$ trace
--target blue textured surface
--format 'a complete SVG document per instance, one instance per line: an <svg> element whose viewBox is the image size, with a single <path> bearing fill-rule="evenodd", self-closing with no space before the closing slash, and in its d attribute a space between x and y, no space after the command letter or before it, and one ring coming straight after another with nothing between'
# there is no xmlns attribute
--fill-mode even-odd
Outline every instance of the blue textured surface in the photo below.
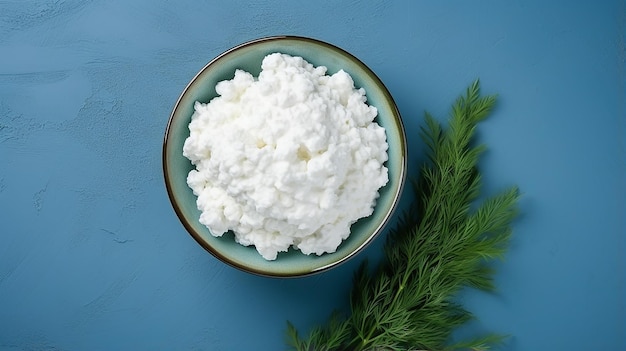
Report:
<svg viewBox="0 0 626 351"><path fill-rule="evenodd" d="M352 271L363 258L379 256L382 237L357 258L334 270L308 278L281 280L253 276L223 265L197 245L179 223L167 199L161 172L161 147L164 128L176 98L195 73L220 52L252 38L282 34L309 36L336 44L357 56L378 74L393 94L406 123L412 175L424 157L423 144L417 135L424 109L444 118L452 101L474 78L481 78L484 93L499 93L500 102L493 116L479 127L479 139L490 147L481 164L487 195L517 183L523 192L522 211L506 261L496 264L498 292L491 295L469 291L459 297L479 319L461 333L495 331L512 335L504 350L626 350L625 234L626 199L625 1L541 1L429 2L335 1L301 3L281 1L258 2L148 1L36 1L0 0L0 337L0 350L282 350L285 321L290 319L303 331L324 320L333 308L346 309Z"/></svg>

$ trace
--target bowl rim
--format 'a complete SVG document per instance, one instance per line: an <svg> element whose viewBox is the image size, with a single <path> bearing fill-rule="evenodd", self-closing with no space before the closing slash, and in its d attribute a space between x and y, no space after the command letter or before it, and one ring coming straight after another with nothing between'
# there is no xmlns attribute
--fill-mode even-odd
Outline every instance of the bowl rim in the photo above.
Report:
<svg viewBox="0 0 626 351"><path fill-rule="evenodd" d="M396 103L388 89L382 81L368 66L355 56L347 51L333 44L315 38L293 35L278 35L263 37L247 41L232 47L216 56L201 68L187 84L180 94L173 107L166 126L162 147L162 168L166 190L171 204L178 218L188 232L199 245L219 260L239 270L261 276L276 278L294 278L308 276L326 271L348 261L368 246L384 229L397 208L406 181L408 150L405 130L403 121ZM207 242L193 227L181 209L173 190L168 163L167 151L172 123L181 101L195 81L212 65L224 57L242 48L270 41L280 41L282 40L291 40L320 45L337 52L348 58L363 70L369 74L379 88L384 97L388 101L393 113L393 118L398 126L398 131L401 147L401 161L399 167L399 185L393 196L392 204L381 222L377 224L376 228L358 247L333 262L303 272L291 273L274 272L235 262L224 255Z"/></svg>

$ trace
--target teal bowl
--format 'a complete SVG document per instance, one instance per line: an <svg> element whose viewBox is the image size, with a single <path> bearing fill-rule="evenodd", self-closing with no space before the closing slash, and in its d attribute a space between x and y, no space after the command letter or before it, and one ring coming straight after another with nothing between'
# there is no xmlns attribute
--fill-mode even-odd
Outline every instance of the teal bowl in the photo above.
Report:
<svg viewBox="0 0 626 351"><path fill-rule="evenodd" d="M338 265L353 257L370 243L384 229L396 207L402 191L406 176L407 149L405 133L401 117L391 95L378 77L361 61L349 53L335 46L315 39L290 36L278 36L259 39L244 43L221 54L204 66L182 92L172 111L165 134L162 158L166 189L175 212L190 235L206 250L225 263L250 273L274 277L297 277L322 272ZM193 167L189 160L182 155L183 143L189 135L188 125L194 110L194 102L199 101L205 103L217 96L215 86L219 81L232 79L236 69L242 69L258 77L263 57L274 52L279 52L295 56L300 56L315 66L327 66L329 75L342 69L351 75L357 88L363 87L366 91L368 103L378 109L377 123L386 129L389 159L385 164L389 172L389 183L379 190L379 196L372 215L361 219L352 225L350 235L338 248L336 252L322 255L305 255L294 249L279 254L275 261L264 260L254 247L246 247L236 243L232 233L227 233L220 237L214 237L208 228L199 222L200 211L196 208L196 197L186 183L187 174Z"/></svg>

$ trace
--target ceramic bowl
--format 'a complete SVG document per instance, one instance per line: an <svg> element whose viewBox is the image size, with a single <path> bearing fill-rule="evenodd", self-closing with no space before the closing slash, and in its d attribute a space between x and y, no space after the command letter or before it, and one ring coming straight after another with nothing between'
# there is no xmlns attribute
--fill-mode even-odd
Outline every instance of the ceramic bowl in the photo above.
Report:
<svg viewBox="0 0 626 351"><path fill-rule="evenodd" d="M381 81L365 64L349 53L333 45L310 38L286 36L259 39L239 45L219 55L200 70L183 91L173 109L166 130L163 148L163 166L166 188L174 210L189 234L205 249L223 262L250 273L275 277L293 277L309 275L327 270L340 264L353 257L371 242L384 228L395 209L405 182L407 148L402 120L391 95ZM377 201L374 212L371 216L361 219L352 225L350 235L338 248L336 252L322 255L304 255L300 251L291 249L285 253L280 253L275 261L264 260L254 247L245 247L235 242L232 232L218 238L211 235L209 229L199 222L200 211L196 208L196 197L186 183L187 174L193 167L189 160L182 155L183 142L189 135L188 125L194 110L193 106L196 101L205 103L216 97L215 86L219 81L232 79L236 69L242 69L258 76L263 58L274 51L296 56L300 56L315 66L327 66L329 75L342 69L351 75L357 88L361 87L366 90L368 103L376 107L379 113L376 122L386 129L389 159L386 163L389 173L389 183L379 190L380 196Z"/></svg>

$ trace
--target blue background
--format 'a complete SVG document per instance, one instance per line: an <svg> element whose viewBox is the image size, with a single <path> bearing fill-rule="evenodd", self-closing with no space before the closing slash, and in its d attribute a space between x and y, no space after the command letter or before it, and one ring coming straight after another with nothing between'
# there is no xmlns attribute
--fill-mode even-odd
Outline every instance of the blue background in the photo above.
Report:
<svg viewBox="0 0 626 351"><path fill-rule="evenodd" d="M411 177L416 176L425 151L418 132L425 109L444 120L454 99L475 79L480 77L484 93L500 95L497 110L479 127L478 138L490 147L481 162L487 196L517 183L524 194L507 260L497 263L496 294L465 291L459 298L479 319L459 332L467 336L489 331L511 334L503 350L626 350L625 269L626 160L625 45L626 6L624 1L366 1L258 1L44 1L0 0L0 350L283 350L286 319L291 321L303 332L324 321L333 309L346 309L352 273L363 258L379 258L384 235L357 258L329 272L307 278L280 280L249 275L222 264L193 241L176 217L166 195L161 168L161 141L172 106L189 80L212 58L233 46L258 37L283 34L307 36L333 43L356 55L378 74L395 98L406 125L409 140ZM402 207L411 199L404 195Z"/></svg>

